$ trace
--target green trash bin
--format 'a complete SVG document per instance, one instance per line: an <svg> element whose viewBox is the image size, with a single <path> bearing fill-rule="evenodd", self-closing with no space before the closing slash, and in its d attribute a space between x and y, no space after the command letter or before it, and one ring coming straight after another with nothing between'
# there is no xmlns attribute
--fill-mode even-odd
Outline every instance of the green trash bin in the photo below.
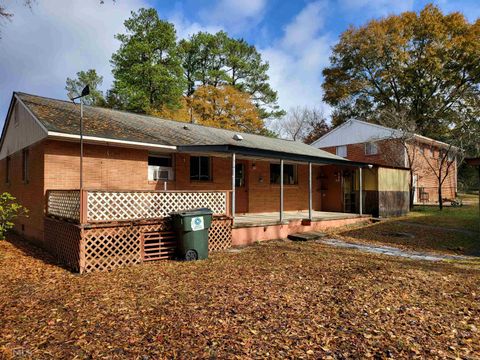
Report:
<svg viewBox="0 0 480 360"><path fill-rule="evenodd" d="M204 259L208 258L208 232L211 225L213 212L209 209L205 208L200 208L170 213L173 222L173 226L177 239L177 254L179 257L188 261Z"/></svg>

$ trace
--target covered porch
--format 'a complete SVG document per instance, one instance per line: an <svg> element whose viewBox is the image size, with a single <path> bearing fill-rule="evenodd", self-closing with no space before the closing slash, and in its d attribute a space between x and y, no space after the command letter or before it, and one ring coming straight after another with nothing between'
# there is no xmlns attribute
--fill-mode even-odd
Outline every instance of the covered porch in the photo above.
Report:
<svg viewBox="0 0 480 360"><path fill-rule="evenodd" d="M225 187L231 191L229 214L232 218L234 227L261 225L287 224L291 220L315 221L334 220L360 217L364 215L365 205L364 177L365 168L371 168L368 164L355 162L334 156L330 157L283 151L276 151L248 148L235 145L216 146L204 145L202 146L178 146L177 151L181 155L218 159L222 159L222 167L219 171L213 162L213 178L220 176L226 177L230 176L229 184ZM287 146L294 142L285 141Z"/></svg>

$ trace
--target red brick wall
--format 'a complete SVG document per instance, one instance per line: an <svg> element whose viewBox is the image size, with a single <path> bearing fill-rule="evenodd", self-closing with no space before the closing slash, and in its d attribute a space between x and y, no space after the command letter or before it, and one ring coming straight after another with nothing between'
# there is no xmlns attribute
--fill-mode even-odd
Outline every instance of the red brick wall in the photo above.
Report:
<svg viewBox="0 0 480 360"><path fill-rule="evenodd" d="M429 202L438 202L438 179L435 173L439 171L438 159L440 155L439 153L439 149L434 149L433 154L430 152L430 148L425 149L422 155L418 146L414 147L410 146L409 151L412 155L415 151L413 172L418 175L417 188L423 187L425 192L429 193ZM456 174L457 170L455 161L448 169L448 174L445 179L442 186L442 197L445 198L451 199L455 197L456 187ZM442 169L443 174L445 174L447 167L445 163ZM418 191L417 194L418 200L420 200L419 196L420 196ZM443 179L445 175L441 175Z"/></svg>
<svg viewBox="0 0 480 360"><path fill-rule="evenodd" d="M43 238L43 222L44 210L43 191L44 187L43 168L43 153L44 147L42 143L29 147L29 180L26 184L22 179L22 165L23 161L22 150L10 155L10 182L6 184L6 159L0 160L0 190L2 193L6 191L10 193L16 197L19 203L26 207L29 211L28 218L22 217L18 218L15 222L15 230L27 238L33 240L40 242Z"/></svg>
<svg viewBox="0 0 480 360"><path fill-rule="evenodd" d="M249 212L270 212L279 211L280 203L280 186L275 184L270 184L270 163L265 161L255 161L255 169L253 169L253 161L248 161L249 173L248 183ZM303 210L308 209L308 165L297 165L297 173L298 185L284 185L284 211ZM321 204L321 198L318 183L319 166L313 166L312 173L312 205L314 210L320 210Z"/></svg>
<svg viewBox="0 0 480 360"><path fill-rule="evenodd" d="M404 149L403 145L392 140L385 140L376 142L378 149L378 153L374 155L365 155L365 143L351 144L347 145L347 158L353 161L365 162L380 165L401 167L405 166L404 159ZM327 147L321 149L331 153L336 154L336 147Z"/></svg>
<svg viewBox="0 0 480 360"><path fill-rule="evenodd" d="M147 178L148 160L148 151L143 150L93 145L87 144L84 151L84 187L88 189L133 190L163 190L164 186L163 182L149 182ZM54 141L49 141L46 146L45 162L46 172L45 189L68 189L79 188L79 144ZM212 169L213 177L211 181L190 181L190 156L186 154L175 154L175 180L168 183L168 190L231 190L231 157L212 157ZM256 161L254 170L251 161L246 161L246 168L249 173L248 180L248 212L258 212L277 211L279 207L279 185L270 185L270 162ZM286 185L284 192L284 210L303 210L308 208L308 165L298 165L298 185ZM315 181L318 167L314 166L313 170L314 208L320 209L320 193L315 187Z"/></svg>

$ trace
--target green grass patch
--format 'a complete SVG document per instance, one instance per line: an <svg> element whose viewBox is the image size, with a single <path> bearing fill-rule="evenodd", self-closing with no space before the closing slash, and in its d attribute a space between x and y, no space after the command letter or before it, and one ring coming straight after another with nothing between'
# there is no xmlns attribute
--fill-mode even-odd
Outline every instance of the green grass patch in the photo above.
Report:
<svg viewBox="0 0 480 360"><path fill-rule="evenodd" d="M341 232L337 235L344 237L367 242L376 242L396 246L402 246L419 251L435 251L445 253L467 255L480 256L480 237L474 233L452 230L448 230L440 227L436 228L419 224L408 224L399 220L392 220L360 228Z"/></svg>
<svg viewBox="0 0 480 360"><path fill-rule="evenodd" d="M445 207L440 211L438 207L428 206L416 206L414 210L406 217L399 220L410 221L446 228L463 229L480 233L480 216L478 204L470 202L459 207Z"/></svg>
<svg viewBox="0 0 480 360"><path fill-rule="evenodd" d="M337 233L341 236L368 242L372 241L411 248L415 250L426 251L435 251L468 255L480 256L480 214L476 195L462 195L463 207L446 207L441 211L436 206L418 206L406 216L401 218L393 218L387 221L365 227L360 227L352 230L348 229Z"/></svg>

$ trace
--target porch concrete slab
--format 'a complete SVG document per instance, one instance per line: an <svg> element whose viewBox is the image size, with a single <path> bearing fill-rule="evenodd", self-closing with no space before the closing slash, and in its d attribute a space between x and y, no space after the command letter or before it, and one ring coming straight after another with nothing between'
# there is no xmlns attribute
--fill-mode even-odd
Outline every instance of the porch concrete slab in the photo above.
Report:
<svg viewBox="0 0 480 360"><path fill-rule="evenodd" d="M282 224L288 224L290 221L308 219L309 215L308 210L301 211L285 211L282 223L280 221L278 212L253 213L239 214L235 214L234 227L241 227L264 226ZM354 218L360 217L360 214L335 212L313 211L312 214L312 221L335 220Z"/></svg>

